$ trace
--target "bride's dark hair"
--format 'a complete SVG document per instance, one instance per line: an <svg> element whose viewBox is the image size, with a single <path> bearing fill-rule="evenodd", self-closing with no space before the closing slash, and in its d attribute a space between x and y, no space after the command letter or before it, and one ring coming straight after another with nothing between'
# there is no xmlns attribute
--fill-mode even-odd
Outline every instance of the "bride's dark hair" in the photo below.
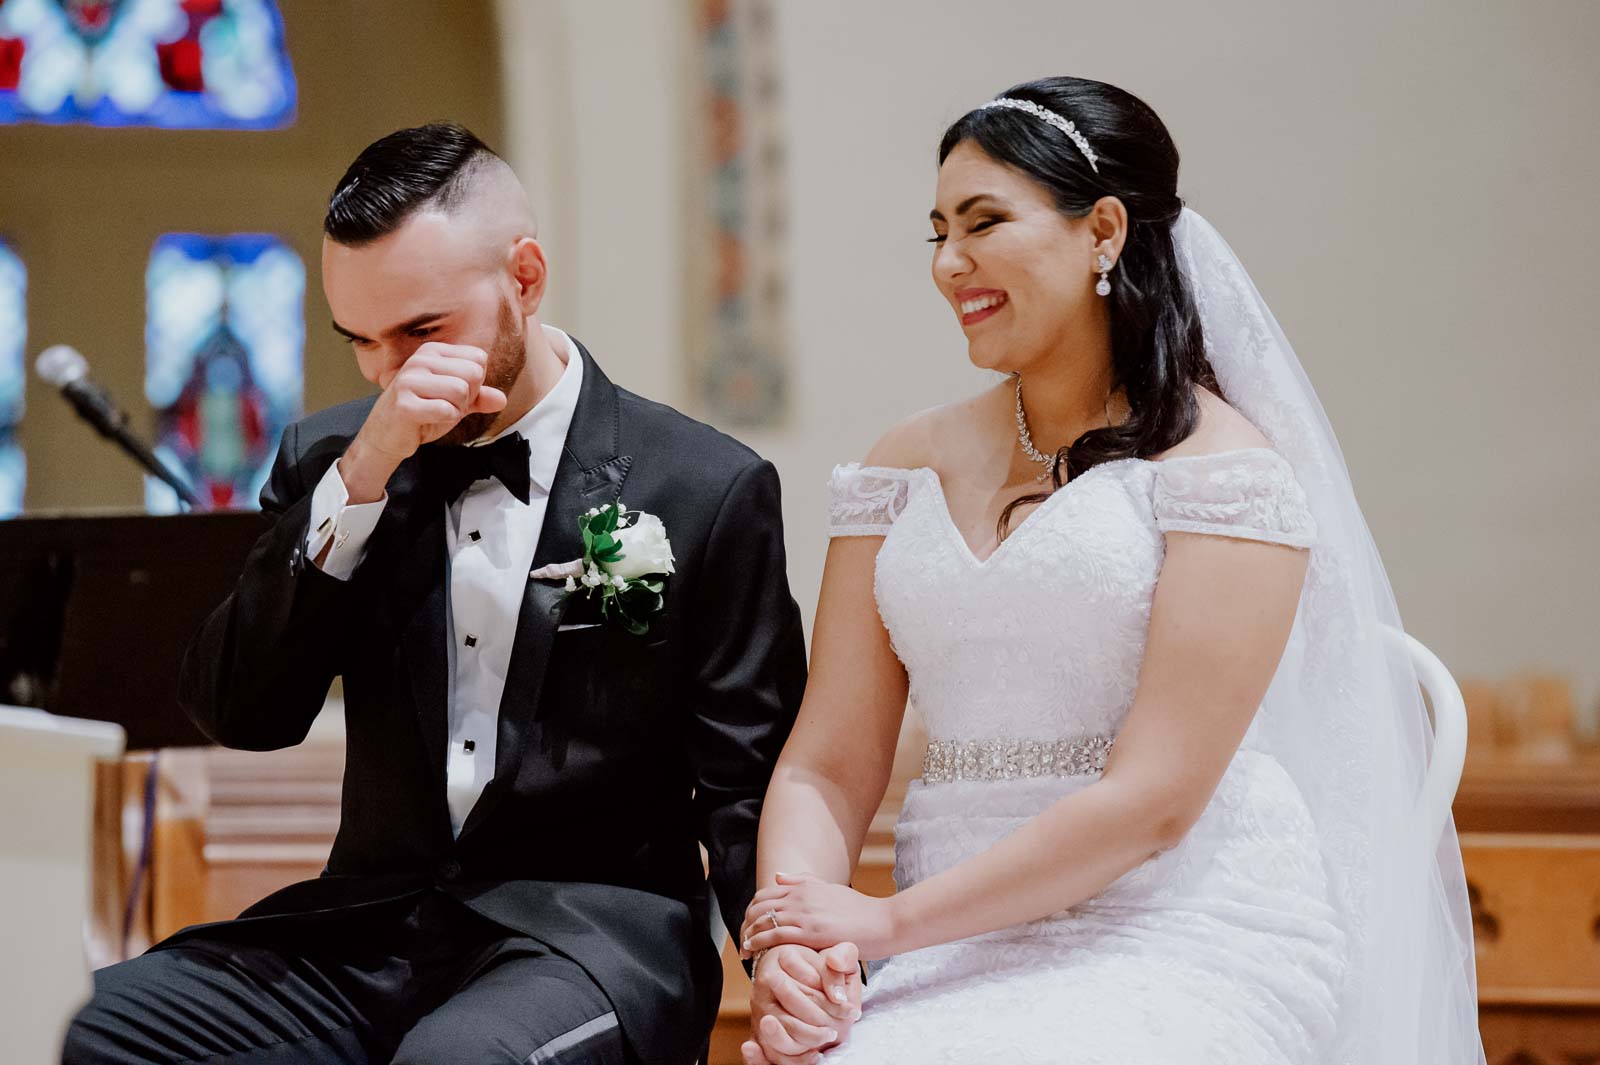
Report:
<svg viewBox="0 0 1600 1065"><path fill-rule="evenodd" d="M1130 221L1125 245L1109 278L1113 387L1124 390L1131 414L1121 425L1088 431L1057 453L1052 475L1056 489L1100 463L1120 458L1150 456L1172 448L1190 435L1200 418L1194 385L1217 389L1214 374L1205 355L1201 323L1174 249L1172 230L1184 204L1177 193L1179 154L1164 124L1147 104L1124 90L1097 81L1056 76L1020 84L1002 94L1005 98L1031 101L1074 123L1097 155L1098 174L1067 135L1034 115L1007 108L973 110L947 128L939 147L940 164L958 144L970 141L994 160L1018 169L1047 190L1063 215L1084 218L1100 198L1112 195L1124 204ZM999 536L1005 537L1014 508L1049 497L1039 492L1011 502L999 518ZM1088 264L1073 263L1062 267L1086 271Z"/></svg>

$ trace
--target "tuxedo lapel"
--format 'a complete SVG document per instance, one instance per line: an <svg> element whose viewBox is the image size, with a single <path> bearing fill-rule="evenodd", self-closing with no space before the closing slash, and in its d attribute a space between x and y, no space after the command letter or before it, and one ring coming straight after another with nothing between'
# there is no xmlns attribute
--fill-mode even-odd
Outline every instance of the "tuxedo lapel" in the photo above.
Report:
<svg viewBox="0 0 1600 1065"><path fill-rule="evenodd" d="M531 569L580 558L583 550L577 519L591 508L618 501L633 457L619 454L620 415L617 391L581 344L576 345L584 362L582 386L551 491ZM565 609L566 594L561 581L524 578L526 583L498 717L495 774L462 826L463 837L488 815L516 778L538 707L554 637Z"/></svg>
<svg viewBox="0 0 1600 1065"><path fill-rule="evenodd" d="M393 552L395 564L383 569L396 575L391 609L407 611L408 618L401 637L406 669L410 677L419 733L431 772L442 797L449 726L448 714L449 672L447 644L450 578L445 529L447 510L443 495L420 478L416 458L404 462L389 483L390 502L383 516L390 531L382 539L375 533L372 551Z"/></svg>

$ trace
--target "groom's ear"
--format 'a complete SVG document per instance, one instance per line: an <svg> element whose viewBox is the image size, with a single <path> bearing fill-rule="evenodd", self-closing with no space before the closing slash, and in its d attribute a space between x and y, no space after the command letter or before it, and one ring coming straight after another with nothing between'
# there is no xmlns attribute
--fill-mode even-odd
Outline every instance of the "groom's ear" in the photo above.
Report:
<svg viewBox="0 0 1600 1065"><path fill-rule="evenodd" d="M537 314L546 290L548 278L548 264L541 246L536 238L524 236L518 239L512 247L510 265L513 280L517 286L520 309L524 317Z"/></svg>

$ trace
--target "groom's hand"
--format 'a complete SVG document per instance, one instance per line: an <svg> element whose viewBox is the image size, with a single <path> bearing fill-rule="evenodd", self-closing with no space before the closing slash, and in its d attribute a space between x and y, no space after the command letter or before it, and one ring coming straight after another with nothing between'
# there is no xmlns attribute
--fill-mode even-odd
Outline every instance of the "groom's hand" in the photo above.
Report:
<svg viewBox="0 0 1600 1065"><path fill-rule="evenodd" d="M398 465L423 445L444 435L470 413L495 413L505 408L507 398L501 390L484 384L488 358L484 350L471 346L430 342L420 345L388 382L338 466L352 503L375 502L383 497L387 481Z"/></svg>
<svg viewBox="0 0 1600 1065"><path fill-rule="evenodd" d="M742 1046L745 1065L808 1065L820 1061L820 1051L843 1040L860 1012L860 988L857 952L853 944L843 943L823 952L790 943L765 952L755 973L751 1005L753 1038Z"/></svg>

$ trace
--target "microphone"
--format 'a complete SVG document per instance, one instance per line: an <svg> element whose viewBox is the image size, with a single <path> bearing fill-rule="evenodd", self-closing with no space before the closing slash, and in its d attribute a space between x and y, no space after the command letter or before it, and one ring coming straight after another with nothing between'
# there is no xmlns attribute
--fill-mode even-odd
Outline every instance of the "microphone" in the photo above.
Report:
<svg viewBox="0 0 1600 1065"><path fill-rule="evenodd" d="M193 508L201 508L201 502L189 486L166 466L128 427L128 418L104 388L89 378L87 361L78 351L67 345L55 345L42 352L35 362L35 369L40 378L58 389L78 414L98 432L114 443L152 474L174 489L181 500Z"/></svg>

